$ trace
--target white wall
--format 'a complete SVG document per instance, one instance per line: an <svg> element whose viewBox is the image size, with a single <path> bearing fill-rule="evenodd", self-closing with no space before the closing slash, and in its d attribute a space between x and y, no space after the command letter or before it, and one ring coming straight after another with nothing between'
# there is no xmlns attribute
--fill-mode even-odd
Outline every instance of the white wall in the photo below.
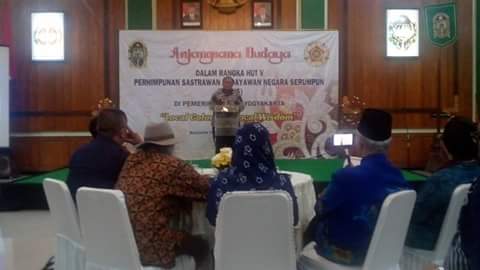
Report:
<svg viewBox="0 0 480 270"><path fill-rule="evenodd" d="M9 51L7 47L0 47L0 148L5 147L9 147Z"/></svg>

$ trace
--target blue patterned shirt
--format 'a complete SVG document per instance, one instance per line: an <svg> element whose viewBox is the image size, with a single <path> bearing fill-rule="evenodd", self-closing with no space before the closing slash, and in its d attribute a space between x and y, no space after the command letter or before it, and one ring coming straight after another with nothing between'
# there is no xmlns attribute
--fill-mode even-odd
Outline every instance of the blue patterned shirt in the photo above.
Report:
<svg viewBox="0 0 480 270"><path fill-rule="evenodd" d="M433 250L440 232L441 228L450 200L451 195L457 186L463 184L472 182L474 178L480 176L480 167L476 161L469 161L460 163L441 170L433 174L427 181L418 194L406 242L407 246L420 249Z"/></svg>

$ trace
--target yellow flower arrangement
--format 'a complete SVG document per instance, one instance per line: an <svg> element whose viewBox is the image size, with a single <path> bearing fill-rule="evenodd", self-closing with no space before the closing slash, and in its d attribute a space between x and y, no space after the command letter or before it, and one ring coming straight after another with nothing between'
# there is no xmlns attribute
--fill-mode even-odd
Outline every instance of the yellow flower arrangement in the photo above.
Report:
<svg viewBox="0 0 480 270"><path fill-rule="evenodd" d="M232 157L232 149L228 147L224 147L226 148L221 148L219 153L212 157L211 162L211 163L214 167L218 169L222 169L226 167L230 166Z"/></svg>

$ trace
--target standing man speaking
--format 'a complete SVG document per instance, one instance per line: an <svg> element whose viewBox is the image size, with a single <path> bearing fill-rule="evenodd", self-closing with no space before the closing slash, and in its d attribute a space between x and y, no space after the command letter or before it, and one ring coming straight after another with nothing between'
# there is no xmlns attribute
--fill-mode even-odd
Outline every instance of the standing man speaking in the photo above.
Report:
<svg viewBox="0 0 480 270"><path fill-rule="evenodd" d="M232 147L235 138L236 132L240 125L240 113L244 110L244 106L240 91L239 89L233 89L234 81L233 77L224 77L222 82L223 87L217 90L212 96L210 102L210 108L213 112L212 123L212 127L216 151L217 154L222 147Z"/></svg>

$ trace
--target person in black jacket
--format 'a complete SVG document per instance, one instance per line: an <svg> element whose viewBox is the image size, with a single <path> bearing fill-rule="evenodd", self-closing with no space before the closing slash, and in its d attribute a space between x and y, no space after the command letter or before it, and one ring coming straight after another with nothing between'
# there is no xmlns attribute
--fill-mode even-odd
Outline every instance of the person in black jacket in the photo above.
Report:
<svg viewBox="0 0 480 270"><path fill-rule="evenodd" d="M70 171L67 180L67 184L71 193L74 198L78 189L84 186L98 188L113 188L118 178L119 173L128 155L128 153L122 145L127 142L133 144L137 144L141 142L140 136L129 129L127 123L127 117L123 111L116 109L104 109L98 114L96 130L97 134L91 142L82 146L74 152L71 158L69 166Z"/></svg>

